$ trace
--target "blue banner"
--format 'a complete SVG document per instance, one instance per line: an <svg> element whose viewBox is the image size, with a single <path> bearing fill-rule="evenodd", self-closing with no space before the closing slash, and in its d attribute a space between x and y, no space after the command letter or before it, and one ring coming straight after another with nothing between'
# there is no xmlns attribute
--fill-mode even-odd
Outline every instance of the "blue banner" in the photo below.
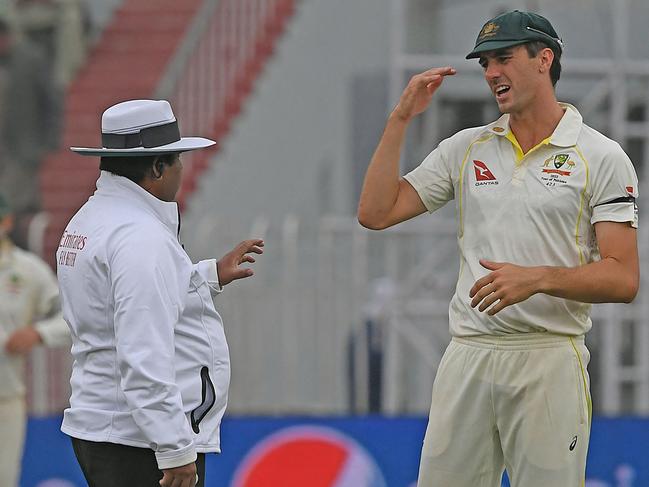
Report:
<svg viewBox="0 0 649 487"><path fill-rule="evenodd" d="M285 418L225 418L222 427L223 454L206 456L206 485L212 487L272 487L276 486L343 487L415 487L420 450L426 425L425 418L391 418L372 416L336 418L295 417ZM649 419L626 418L622 419L596 418L593 424L589 454L586 487L649 487ZM81 487L86 485L75 459L69 438L59 431L61 417L29 420L23 464L21 487Z"/></svg>

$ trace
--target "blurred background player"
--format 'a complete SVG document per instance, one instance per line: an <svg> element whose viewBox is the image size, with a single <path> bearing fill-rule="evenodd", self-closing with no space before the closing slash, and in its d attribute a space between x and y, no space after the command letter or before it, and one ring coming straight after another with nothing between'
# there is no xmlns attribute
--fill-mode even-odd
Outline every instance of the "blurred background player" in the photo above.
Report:
<svg viewBox="0 0 649 487"><path fill-rule="evenodd" d="M0 437L0 485L10 487L17 486L19 476L26 422L25 386L23 382L24 357L37 345L60 346L69 344L69 330L61 315L57 280L50 267L37 256L15 246L8 236L13 224L13 215L5 198L0 193L0 385Z"/></svg>
<svg viewBox="0 0 649 487"><path fill-rule="evenodd" d="M40 207L40 200L38 172L44 155L58 146L61 124L62 88L55 78L52 63L54 58L46 53L41 46L27 37L17 35L16 30L6 19L0 17L0 189L9 201L17 217L36 213ZM24 247L22 240L19 244Z"/></svg>
<svg viewBox="0 0 649 487"><path fill-rule="evenodd" d="M428 107L433 95L446 77L457 73L452 67L434 68L412 77L391 115L368 169L358 209L359 222L370 229L384 229L455 200L461 269L449 312L452 340L438 369L433 390L428 427L422 451L418 485L422 487L499 486L505 465L514 487L583 486L591 420L589 385L586 367L590 358L583 336L591 327L589 302L632 302L638 290L639 272L636 233L637 178L632 163L618 144L585 125L576 107L558 102L553 88L560 76L563 43L548 20L536 13L511 11L486 21L468 58L479 58L485 78L503 116L489 125L463 130L445 140L414 170L399 179L399 156L409 122Z"/></svg>

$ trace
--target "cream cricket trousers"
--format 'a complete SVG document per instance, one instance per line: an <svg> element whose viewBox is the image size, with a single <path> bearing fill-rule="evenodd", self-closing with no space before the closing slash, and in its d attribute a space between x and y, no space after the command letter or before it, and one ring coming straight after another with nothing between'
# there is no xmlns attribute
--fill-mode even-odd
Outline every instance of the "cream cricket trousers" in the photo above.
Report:
<svg viewBox="0 0 649 487"><path fill-rule="evenodd" d="M17 487L20 474L20 467L22 459L26 425L26 407L24 397L0 398L0 486L5 487Z"/></svg>
<svg viewBox="0 0 649 487"><path fill-rule="evenodd" d="M468 338L453 338L441 361L433 387L431 409L421 457L418 487L500 487L503 470L507 469L512 487L583 487L585 483L585 467L589 439L591 410L588 377L586 369L590 356L582 338L541 333L501 336L484 336Z"/></svg>

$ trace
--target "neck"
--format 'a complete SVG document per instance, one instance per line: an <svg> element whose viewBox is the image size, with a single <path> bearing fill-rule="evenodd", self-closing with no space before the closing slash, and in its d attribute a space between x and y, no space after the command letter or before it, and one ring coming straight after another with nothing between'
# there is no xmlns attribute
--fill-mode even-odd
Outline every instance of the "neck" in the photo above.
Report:
<svg viewBox="0 0 649 487"><path fill-rule="evenodd" d="M511 129L522 148L524 153L528 151L550 136L556 128L564 114L564 110L555 98L553 92L551 97L539 97L523 111L510 113L510 117L509 124Z"/></svg>
<svg viewBox="0 0 649 487"><path fill-rule="evenodd" d="M8 252L12 245L10 240L9 239L6 235L0 235L0 256Z"/></svg>

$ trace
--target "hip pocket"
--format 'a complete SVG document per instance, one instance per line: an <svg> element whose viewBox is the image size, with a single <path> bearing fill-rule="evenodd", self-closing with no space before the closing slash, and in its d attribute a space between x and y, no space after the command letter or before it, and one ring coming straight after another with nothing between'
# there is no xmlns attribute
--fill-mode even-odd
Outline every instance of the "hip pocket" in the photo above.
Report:
<svg viewBox="0 0 649 487"><path fill-rule="evenodd" d="M191 425L193 430L197 435L200 431L199 426L200 423L215 404L216 400L215 388L210 377L208 367L202 367L200 374L201 375L202 395L202 400L200 405L191 412Z"/></svg>
<svg viewBox="0 0 649 487"><path fill-rule="evenodd" d="M573 341L571 339L571 343L573 347L573 361L575 373L575 378L577 387L578 403L580 424L583 424L590 420L590 416L589 395L586 376L586 372L580 354Z"/></svg>

